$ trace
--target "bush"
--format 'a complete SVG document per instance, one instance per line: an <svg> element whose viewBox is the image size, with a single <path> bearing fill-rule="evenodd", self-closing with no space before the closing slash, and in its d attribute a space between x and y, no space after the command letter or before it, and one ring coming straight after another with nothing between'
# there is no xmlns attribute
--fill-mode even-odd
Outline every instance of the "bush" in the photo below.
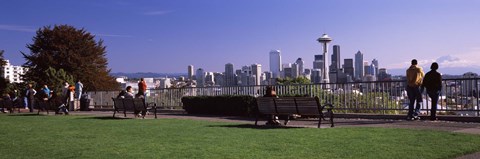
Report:
<svg viewBox="0 0 480 159"><path fill-rule="evenodd" d="M194 96L190 97L183 97L182 99L183 107L188 114L196 114L217 115L243 116L253 115L256 110L256 98L252 96Z"/></svg>

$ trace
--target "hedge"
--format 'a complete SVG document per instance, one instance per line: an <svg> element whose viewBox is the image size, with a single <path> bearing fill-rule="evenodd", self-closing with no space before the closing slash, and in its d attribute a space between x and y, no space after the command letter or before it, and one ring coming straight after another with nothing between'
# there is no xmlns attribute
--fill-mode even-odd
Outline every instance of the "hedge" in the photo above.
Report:
<svg viewBox="0 0 480 159"><path fill-rule="evenodd" d="M193 96L189 97L182 97L183 109L189 114L217 115L242 116L246 116L253 115L256 110L256 98L252 96Z"/></svg>

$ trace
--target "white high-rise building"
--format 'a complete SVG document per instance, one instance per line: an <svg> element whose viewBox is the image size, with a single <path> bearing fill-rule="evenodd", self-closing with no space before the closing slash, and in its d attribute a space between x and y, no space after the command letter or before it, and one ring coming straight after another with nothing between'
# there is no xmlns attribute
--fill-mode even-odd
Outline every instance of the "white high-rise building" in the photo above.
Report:
<svg viewBox="0 0 480 159"><path fill-rule="evenodd" d="M359 50L355 55L355 69L354 67L355 75L355 79L358 80L362 80L364 75L364 66L363 55Z"/></svg>
<svg viewBox="0 0 480 159"><path fill-rule="evenodd" d="M2 68L1 66L0 76L1 76L6 79L10 81L8 82L15 83L22 83L23 81L21 77L21 75L23 75L26 73L27 69L21 66L15 66L10 64L9 60L5 60L6 62L6 66L5 64Z"/></svg>
<svg viewBox="0 0 480 159"><path fill-rule="evenodd" d="M190 80L193 80L193 76L195 75L194 72L194 66L192 65L188 65L188 69L187 67L188 73L188 77L186 77Z"/></svg>
<svg viewBox="0 0 480 159"><path fill-rule="evenodd" d="M236 85L234 69L234 65L231 63L227 63L225 66L225 86L232 86Z"/></svg>
<svg viewBox="0 0 480 159"><path fill-rule="evenodd" d="M277 78L280 77L280 72L282 71L281 62L281 54L280 50L273 50L271 51L270 52L270 72L272 72L273 76L273 78Z"/></svg>
<svg viewBox="0 0 480 159"><path fill-rule="evenodd" d="M196 86L199 87L204 87L205 85L205 73L203 69L202 68L198 68L200 69L197 69L196 74L196 84L197 82Z"/></svg>
<svg viewBox="0 0 480 159"><path fill-rule="evenodd" d="M252 72L252 76L255 76L255 85L261 85L261 73L262 75L261 68L261 64L252 64L251 67Z"/></svg>

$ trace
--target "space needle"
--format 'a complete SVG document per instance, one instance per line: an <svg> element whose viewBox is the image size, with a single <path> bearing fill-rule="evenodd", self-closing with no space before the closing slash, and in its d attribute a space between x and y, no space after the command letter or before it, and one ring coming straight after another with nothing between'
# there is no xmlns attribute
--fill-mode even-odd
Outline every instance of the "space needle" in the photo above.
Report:
<svg viewBox="0 0 480 159"><path fill-rule="evenodd" d="M322 74L322 78L323 78L321 83L329 83L328 73L328 69L327 69L329 65L328 64L329 60L328 59L328 43L332 41L332 37L331 39L327 34L323 34L320 38L317 39L318 42L322 44L323 48L323 63Z"/></svg>

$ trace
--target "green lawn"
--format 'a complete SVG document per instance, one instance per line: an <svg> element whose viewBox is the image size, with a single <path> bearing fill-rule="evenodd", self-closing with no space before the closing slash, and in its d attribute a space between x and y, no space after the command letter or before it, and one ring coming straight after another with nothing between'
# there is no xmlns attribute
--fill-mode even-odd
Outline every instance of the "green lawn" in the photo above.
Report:
<svg viewBox="0 0 480 159"><path fill-rule="evenodd" d="M23 114L12 116L5 114L0 114L0 158L164 158L306 158L439 158L452 158L465 154L480 151L480 136L442 132L419 130L376 128L330 128L326 129L308 128L276 128L256 127L249 124L242 124L189 120L169 119L118 119L114 120L108 117L74 116L42 116Z"/></svg>

